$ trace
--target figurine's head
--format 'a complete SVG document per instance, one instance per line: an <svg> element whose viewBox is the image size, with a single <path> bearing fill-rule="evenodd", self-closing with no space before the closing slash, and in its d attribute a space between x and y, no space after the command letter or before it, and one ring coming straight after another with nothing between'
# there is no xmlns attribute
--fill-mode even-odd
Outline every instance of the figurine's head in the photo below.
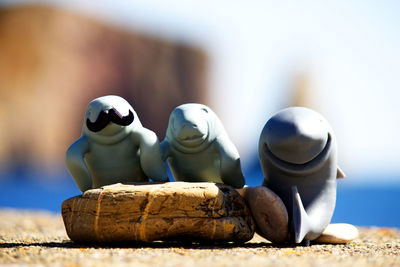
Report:
<svg viewBox="0 0 400 267"><path fill-rule="evenodd" d="M95 99L88 104L85 115L82 131L83 134L100 142L109 142L106 140L116 139L116 136L123 137L128 133L130 129L136 125L141 125L136 113L130 104L124 99L118 96L110 95L101 97Z"/></svg>
<svg viewBox="0 0 400 267"><path fill-rule="evenodd" d="M331 148L333 135L331 128L325 119L318 113L310 109L302 107L292 107L281 110L268 120L261 134L259 142L259 149L260 159L267 159L272 163L280 168L295 172L309 171L327 158Z"/></svg>
<svg viewBox="0 0 400 267"><path fill-rule="evenodd" d="M202 104L191 103L185 104L176 107L170 115L166 138L175 148L183 152L194 153L206 148L216 136L220 134L222 130L222 126L214 112L208 107Z"/></svg>

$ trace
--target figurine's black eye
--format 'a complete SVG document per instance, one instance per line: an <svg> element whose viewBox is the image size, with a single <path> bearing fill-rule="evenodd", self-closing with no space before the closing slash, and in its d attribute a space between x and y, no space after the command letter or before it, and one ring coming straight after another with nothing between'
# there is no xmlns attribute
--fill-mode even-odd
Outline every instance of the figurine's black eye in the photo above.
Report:
<svg viewBox="0 0 400 267"><path fill-rule="evenodd" d="M206 112L207 114L208 112L207 108L202 108L202 110Z"/></svg>

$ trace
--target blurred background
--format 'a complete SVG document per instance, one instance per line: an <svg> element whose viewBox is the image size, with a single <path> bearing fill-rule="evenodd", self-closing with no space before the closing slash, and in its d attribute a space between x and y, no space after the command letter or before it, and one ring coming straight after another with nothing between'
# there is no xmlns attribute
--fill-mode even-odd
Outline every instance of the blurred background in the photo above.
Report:
<svg viewBox="0 0 400 267"><path fill-rule="evenodd" d="M321 3L314 1L213 1L189 2L181 0L164 1L142 0L132 2L120 0L79 1L75 0L31 1L1 0L0 5L0 208L43 209L60 213L61 201L80 193L64 166L64 154L69 145L79 138L86 106L91 100L102 95L115 94L124 97L133 105L144 126L155 131L161 141L164 137L170 113L175 106L189 102L203 103L211 107L219 116L232 140L238 146L247 185L261 185L263 178L257 152L259 134L269 117L282 108L294 105L313 108L325 116L336 132L339 150L339 165L348 176L338 181L338 196L333 222L346 222L360 225L400 227L400 102L400 1L332 1Z"/></svg>

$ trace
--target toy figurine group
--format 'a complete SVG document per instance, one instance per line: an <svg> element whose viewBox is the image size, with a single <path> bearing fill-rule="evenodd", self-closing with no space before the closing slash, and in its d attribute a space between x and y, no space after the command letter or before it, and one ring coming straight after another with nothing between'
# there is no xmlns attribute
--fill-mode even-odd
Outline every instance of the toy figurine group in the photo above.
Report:
<svg viewBox="0 0 400 267"><path fill-rule="evenodd" d="M259 139L259 157L264 175L264 181L258 189L244 187L245 180L241 170L239 153L227 134L216 114L207 106L193 103L177 106L171 113L165 139L160 143L155 133L143 127L134 109L124 98L109 95L98 98L89 103L85 115L81 137L68 148L66 155L66 164L68 169L81 191L116 183L153 181L162 182L169 181L164 162L167 161L175 181L224 183L247 193L242 194L248 203L260 233L269 240L277 242L294 242L299 243L305 240L313 240L321 234L330 222L334 210L336 197L336 179L345 177L337 165L336 141L333 131L327 122L321 115L310 109L299 107L286 108L278 112L267 121ZM276 230L282 226L273 224L273 217L284 212L289 219L281 232ZM281 203L280 210L269 206L271 198Z"/></svg>

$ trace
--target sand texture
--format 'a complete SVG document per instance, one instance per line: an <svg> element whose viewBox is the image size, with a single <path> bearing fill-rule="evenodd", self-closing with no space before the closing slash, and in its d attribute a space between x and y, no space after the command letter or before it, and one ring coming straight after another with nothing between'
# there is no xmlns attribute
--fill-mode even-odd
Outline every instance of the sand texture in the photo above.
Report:
<svg viewBox="0 0 400 267"><path fill-rule="evenodd" d="M309 247L282 247L273 245L257 235L247 243L241 244L226 244L222 245L157 242L152 243L108 246L85 246L76 244L69 240L65 231L61 216L43 212L7 210L0 210L0 264L64 266L206 266L303 266L400 266L400 230L391 228L359 228L360 237L347 245L313 245Z"/></svg>

